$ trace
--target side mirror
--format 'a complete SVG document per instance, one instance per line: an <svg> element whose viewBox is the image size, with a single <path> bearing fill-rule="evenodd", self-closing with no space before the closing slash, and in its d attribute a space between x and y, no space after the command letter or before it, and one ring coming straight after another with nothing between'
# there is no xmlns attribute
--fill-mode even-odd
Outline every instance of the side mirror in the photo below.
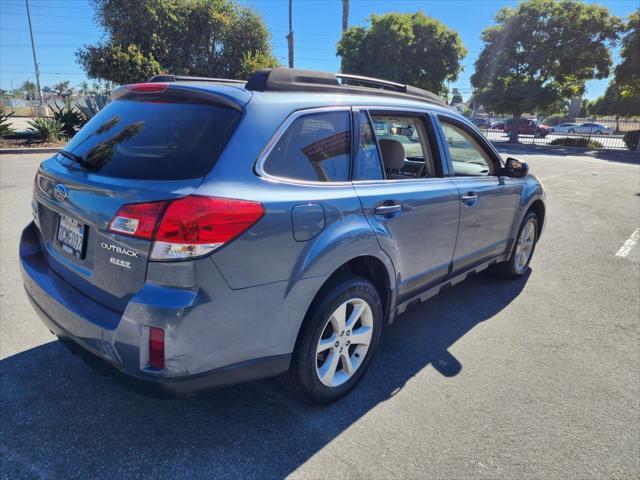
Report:
<svg viewBox="0 0 640 480"><path fill-rule="evenodd" d="M529 169L528 164L517 159L510 157L507 158L505 166L503 170L503 174L509 177L520 178L526 177L528 173Z"/></svg>

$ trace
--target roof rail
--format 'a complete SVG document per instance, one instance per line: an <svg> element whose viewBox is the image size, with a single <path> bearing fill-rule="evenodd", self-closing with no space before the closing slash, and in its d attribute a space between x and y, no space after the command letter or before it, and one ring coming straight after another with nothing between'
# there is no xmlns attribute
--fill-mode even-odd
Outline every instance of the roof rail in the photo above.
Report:
<svg viewBox="0 0 640 480"><path fill-rule="evenodd" d="M185 76L169 74L158 74L160 75L155 75L148 80L149 83L162 82L201 82L224 83L240 84L244 84L247 82L244 80L217 78L199 77L189 76Z"/></svg>
<svg viewBox="0 0 640 480"><path fill-rule="evenodd" d="M446 105L443 100L433 93L416 87L380 79L348 74L322 72L318 71L284 68L272 68L258 71L253 74L246 83L245 89L255 91L289 91L364 94L391 96L413 99L441 105Z"/></svg>

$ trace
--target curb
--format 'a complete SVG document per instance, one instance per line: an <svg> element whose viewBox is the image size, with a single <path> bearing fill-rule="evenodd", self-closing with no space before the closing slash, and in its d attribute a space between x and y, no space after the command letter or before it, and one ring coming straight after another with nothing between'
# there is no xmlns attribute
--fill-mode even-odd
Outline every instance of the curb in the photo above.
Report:
<svg viewBox="0 0 640 480"><path fill-rule="evenodd" d="M49 153L55 153L61 149L61 147L55 148L57 147L43 147L41 148L30 148L0 149L0 154L28 154Z"/></svg>

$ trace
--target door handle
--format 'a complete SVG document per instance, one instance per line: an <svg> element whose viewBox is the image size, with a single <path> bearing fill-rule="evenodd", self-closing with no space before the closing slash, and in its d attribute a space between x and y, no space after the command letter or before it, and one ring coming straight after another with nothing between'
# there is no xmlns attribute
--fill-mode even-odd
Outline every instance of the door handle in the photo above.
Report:
<svg viewBox="0 0 640 480"><path fill-rule="evenodd" d="M393 204L391 205L381 205L374 208L374 214L377 215L388 215L394 213L399 212L402 210L402 206L399 204Z"/></svg>
<svg viewBox="0 0 640 480"><path fill-rule="evenodd" d="M479 199L478 195L473 192L468 192L468 193L462 196L461 198L463 202L467 205L471 206L475 205L478 201Z"/></svg>

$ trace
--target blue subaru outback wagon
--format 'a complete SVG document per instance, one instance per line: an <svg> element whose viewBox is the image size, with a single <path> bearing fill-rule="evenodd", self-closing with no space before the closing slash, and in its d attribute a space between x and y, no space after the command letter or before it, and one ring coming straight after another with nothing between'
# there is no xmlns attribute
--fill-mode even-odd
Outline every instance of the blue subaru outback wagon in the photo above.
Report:
<svg viewBox="0 0 640 480"><path fill-rule="evenodd" d="M278 68L257 72L247 81L160 75L145 83L123 86L112 92L112 101L76 134L65 148L41 164L35 180L31 222L23 232L20 243L21 268L28 297L48 328L67 346L94 365L116 373L119 377L166 392L184 394L215 386L281 374L294 393L311 402L328 403L348 393L365 374L385 326L410 305L423 300L487 267L514 278L526 271L545 222L545 193L525 163L509 157L505 163L472 123L447 108L435 95L417 88L367 77Z"/></svg>

